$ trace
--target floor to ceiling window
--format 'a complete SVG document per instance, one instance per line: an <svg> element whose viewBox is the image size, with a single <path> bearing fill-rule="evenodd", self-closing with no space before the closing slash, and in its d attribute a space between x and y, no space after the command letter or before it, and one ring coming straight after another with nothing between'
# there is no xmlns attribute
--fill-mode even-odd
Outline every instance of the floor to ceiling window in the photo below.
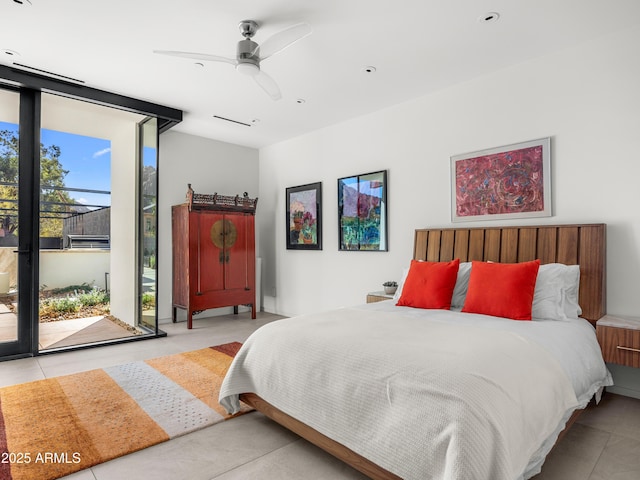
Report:
<svg viewBox="0 0 640 480"><path fill-rule="evenodd" d="M76 92L72 86L17 74L0 66L0 223L0 359L51 352L84 346L162 336L155 311L157 231L157 143L159 131L181 121L181 112L84 88ZM31 80L46 84L47 93L28 84ZM15 76L21 82L9 82L3 87L2 75ZM2 250L5 242L11 242L6 256ZM4 276L8 278L8 287L3 291ZM123 106L121 102L134 104L136 108ZM61 89L53 92L52 84ZM113 98L114 108L107 105Z"/></svg>
<svg viewBox="0 0 640 480"><path fill-rule="evenodd" d="M139 233L138 237L140 242L139 248L142 253L141 260L139 267L141 273L139 286L140 298L139 304L141 309L139 315L141 326L149 328L157 328L156 296L157 288L157 207L158 185L157 179L158 167L158 138L157 119L149 118L141 124L140 132L141 136L139 144L141 148L140 154L141 160L140 185L139 189L140 193L139 203L141 208L140 214Z"/></svg>
<svg viewBox="0 0 640 480"><path fill-rule="evenodd" d="M136 195L136 171L141 160L138 154L138 124L146 118L141 115L48 94L42 94L41 160L40 165L40 192L39 349L43 351L155 333L155 320L147 322L149 329L139 328L135 291L136 285L129 280L136 277L136 233L129 227L138 215Z"/></svg>

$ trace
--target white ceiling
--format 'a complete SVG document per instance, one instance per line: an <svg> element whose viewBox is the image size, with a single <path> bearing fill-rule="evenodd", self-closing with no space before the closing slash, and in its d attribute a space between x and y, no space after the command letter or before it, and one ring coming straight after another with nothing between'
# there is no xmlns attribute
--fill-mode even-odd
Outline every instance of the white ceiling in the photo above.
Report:
<svg viewBox="0 0 640 480"><path fill-rule="evenodd" d="M184 110L184 120L174 130L253 147L261 147L427 94L434 91L640 23L640 0L395 0L323 0L319 1L269 0L112 0L100 2L76 0L29 0L0 0L0 62L8 66L15 62L84 81L89 86ZM278 82L283 99L273 102L250 78L235 71L233 65L209 62L200 68L193 60L157 55L152 50L182 50L234 57L236 44L241 38L237 24L246 18L257 21L261 25L253 40L260 43L276 32L301 21L311 24L314 33L262 63L262 69ZM477 21L490 11L501 15L497 22ZM214 119L215 115L253 124L249 127ZM365 66L376 66L377 72L371 75L362 71Z"/></svg>

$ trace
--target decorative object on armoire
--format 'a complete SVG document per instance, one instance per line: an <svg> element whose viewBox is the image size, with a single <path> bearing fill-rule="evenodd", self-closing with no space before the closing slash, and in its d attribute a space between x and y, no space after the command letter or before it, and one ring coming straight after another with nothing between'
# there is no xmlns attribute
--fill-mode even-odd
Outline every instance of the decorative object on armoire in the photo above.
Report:
<svg viewBox="0 0 640 480"><path fill-rule="evenodd" d="M376 172L348 177L338 179L338 212L339 250L358 251L387 251L387 172L385 170Z"/></svg>
<svg viewBox="0 0 640 480"><path fill-rule="evenodd" d="M451 156L451 186L452 221L457 222L475 220L490 220L552 216L550 170L550 136L540 139L459 155Z"/></svg>
<svg viewBox="0 0 640 480"><path fill-rule="evenodd" d="M189 183L185 203L172 206L173 274L172 321L176 323L177 307L187 310L187 327L192 329L192 314L208 309L233 306L236 315L239 305L251 306L251 318L256 319L255 230L255 212L258 199L249 198L248 194L232 196L195 193Z"/></svg>
<svg viewBox="0 0 640 480"><path fill-rule="evenodd" d="M286 245L287 249L316 250L322 250L322 184L319 182L310 184L286 188L286 212L287 236Z"/></svg>

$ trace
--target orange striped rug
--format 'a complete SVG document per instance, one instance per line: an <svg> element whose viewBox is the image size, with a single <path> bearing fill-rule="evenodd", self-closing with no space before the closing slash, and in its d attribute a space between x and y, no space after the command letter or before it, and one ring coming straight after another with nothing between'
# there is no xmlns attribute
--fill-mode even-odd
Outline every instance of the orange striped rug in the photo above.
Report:
<svg viewBox="0 0 640 480"><path fill-rule="evenodd" d="M218 395L221 382L241 343L233 343L91 371L0 388L0 480L46 480L58 478L69 474L231 418L218 403ZM244 406L241 414L250 410L249 406Z"/></svg>

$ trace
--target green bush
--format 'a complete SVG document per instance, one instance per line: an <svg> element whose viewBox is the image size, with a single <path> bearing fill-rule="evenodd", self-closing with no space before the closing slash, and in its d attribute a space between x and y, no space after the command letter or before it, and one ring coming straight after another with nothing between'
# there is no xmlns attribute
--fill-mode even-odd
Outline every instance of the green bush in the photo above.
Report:
<svg viewBox="0 0 640 480"><path fill-rule="evenodd" d="M69 298L50 299L42 301L40 305L40 314L42 315L46 313L70 313L77 312L80 308L80 303L77 299L68 297Z"/></svg>
<svg viewBox="0 0 640 480"><path fill-rule="evenodd" d="M89 291L97 287L92 286L86 283L83 283L79 285L70 285L66 287L56 288L52 289L51 292L53 295L72 294L77 294L79 292ZM44 287L46 288L46 284Z"/></svg>
<svg viewBox="0 0 640 480"><path fill-rule="evenodd" d="M96 287L94 287L91 291L79 293L77 296L77 298L81 305L86 306L92 306L104 304L109 303L110 298L108 293Z"/></svg>
<svg viewBox="0 0 640 480"><path fill-rule="evenodd" d="M54 316L58 315L78 312L83 307L90 307L100 305L108 305L110 300L109 294L105 291L97 287L91 287L85 283L81 285L74 285L53 290L52 292L57 295L66 294L66 297L54 297L41 299L39 309L40 316Z"/></svg>
<svg viewBox="0 0 640 480"><path fill-rule="evenodd" d="M156 306L155 305L156 298L154 293L153 293L146 292L142 294L142 308L145 309L150 309Z"/></svg>

